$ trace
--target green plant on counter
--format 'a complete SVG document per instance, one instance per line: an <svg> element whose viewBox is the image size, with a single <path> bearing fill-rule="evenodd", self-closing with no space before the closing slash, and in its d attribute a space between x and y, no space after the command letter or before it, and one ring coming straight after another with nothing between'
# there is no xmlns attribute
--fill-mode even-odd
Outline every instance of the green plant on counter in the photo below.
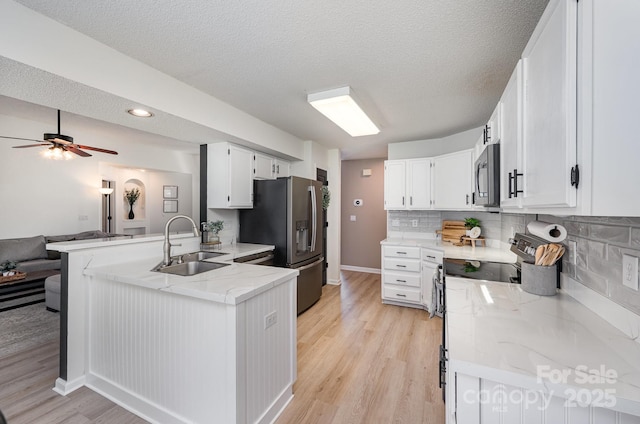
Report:
<svg viewBox="0 0 640 424"><path fill-rule="evenodd" d="M224 221L220 220L216 221L208 221L206 225L209 232L211 232L216 235L224 228Z"/></svg>
<svg viewBox="0 0 640 424"><path fill-rule="evenodd" d="M464 221L465 228L469 229L469 230L475 227L479 227L480 226L480 222L478 219L474 218L465 218Z"/></svg>

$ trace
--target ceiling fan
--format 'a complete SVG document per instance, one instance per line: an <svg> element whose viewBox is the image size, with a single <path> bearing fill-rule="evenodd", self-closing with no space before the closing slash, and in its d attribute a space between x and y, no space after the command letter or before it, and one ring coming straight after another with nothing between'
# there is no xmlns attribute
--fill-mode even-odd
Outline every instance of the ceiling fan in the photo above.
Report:
<svg viewBox="0 0 640 424"><path fill-rule="evenodd" d="M90 157L92 155L82 150L90 150L109 154L118 155L116 151L110 150L84 145L74 144L72 137L60 133L60 110L57 111L58 125L58 129L57 133L45 133L42 140L4 136L0 136L0 138L33 141L40 143L41 144L35 144L16 146L12 146L15 148L39 147L44 145L41 143L48 143L52 145L45 154L54 158L59 158L63 157L68 158L72 157L70 152L83 157Z"/></svg>

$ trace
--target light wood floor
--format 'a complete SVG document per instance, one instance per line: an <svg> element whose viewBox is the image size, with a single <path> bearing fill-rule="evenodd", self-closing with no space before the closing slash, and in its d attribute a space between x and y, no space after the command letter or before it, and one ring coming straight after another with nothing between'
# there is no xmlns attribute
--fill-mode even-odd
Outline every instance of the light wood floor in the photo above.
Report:
<svg viewBox="0 0 640 424"><path fill-rule="evenodd" d="M381 304L379 275L343 271L342 286L325 286L321 300L298 318L298 377L294 387L294 399L279 418L276 424L321 423L345 424L350 423L444 423L444 405L438 385L438 350L440 342L442 321L438 318L429 319L427 311Z"/></svg>
<svg viewBox="0 0 640 424"><path fill-rule="evenodd" d="M351 272L343 272L343 284L339 286L324 286L322 300L298 318L298 378L294 388L295 396L276 424L321 423L347 424L352 423L444 423L444 406L438 386L437 365L441 326L440 318L429 319L425 311L382 304L380 300L380 275ZM134 424L146 422L87 388L80 388L65 398L52 391L58 370L58 342L50 342L0 359L0 408L10 424L103 423Z"/></svg>

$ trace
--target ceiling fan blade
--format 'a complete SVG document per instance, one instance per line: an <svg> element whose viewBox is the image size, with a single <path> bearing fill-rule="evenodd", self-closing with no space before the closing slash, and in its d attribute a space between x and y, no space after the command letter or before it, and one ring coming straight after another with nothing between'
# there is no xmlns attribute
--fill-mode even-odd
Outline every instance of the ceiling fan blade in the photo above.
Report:
<svg viewBox="0 0 640 424"><path fill-rule="evenodd" d="M41 140L26 138L13 137L5 136L0 136L0 138L11 139L16 140L33 141L43 143L46 141Z"/></svg>
<svg viewBox="0 0 640 424"><path fill-rule="evenodd" d="M37 147L41 147L44 145L42 144L33 144L29 145L25 145L15 146L11 146L14 148L20 148Z"/></svg>
<svg viewBox="0 0 640 424"><path fill-rule="evenodd" d="M64 150L69 151L83 157L88 157L92 156L92 155L77 148L78 146L67 145L63 147Z"/></svg>
<svg viewBox="0 0 640 424"><path fill-rule="evenodd" d="M75 147L83 149L91 150L109 154L117 155L118 154L116 151L99 148L94 147L90 146L82 145L77 145L76 143Z"/></svg>

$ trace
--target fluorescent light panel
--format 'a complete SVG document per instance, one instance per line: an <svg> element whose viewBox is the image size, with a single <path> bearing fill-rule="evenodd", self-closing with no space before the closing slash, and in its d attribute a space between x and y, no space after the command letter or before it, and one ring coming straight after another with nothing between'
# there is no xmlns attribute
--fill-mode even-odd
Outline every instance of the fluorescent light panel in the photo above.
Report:
<svg viewBox="0 0 640 424"><path fill-rule="evenodd" d="M317 93L309 94L307 99L310 104L316 109L353 137L377 134L381 131L377 127L359 106L354 99L349 86Z"/></svg>

